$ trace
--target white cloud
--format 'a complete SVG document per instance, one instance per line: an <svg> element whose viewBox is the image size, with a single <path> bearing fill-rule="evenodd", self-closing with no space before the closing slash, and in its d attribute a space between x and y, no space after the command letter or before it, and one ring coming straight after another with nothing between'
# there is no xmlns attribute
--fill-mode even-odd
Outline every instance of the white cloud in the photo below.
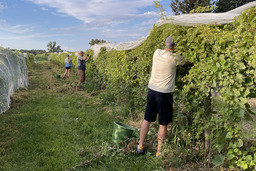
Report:
<svg viewBox="0 0 256 171"><path fill-rule="evenodd" d="M129 37L130 40L136 39L140 37L141 35L140 33L136 32L131 32L131 30L123 29L114 29L116 30L110 29L106 29L108 30L102 30L101 33L103 37L104 35L104 37L112 39L117 38L124 37L122 38Z"/></svg>
<svg viewBox="0 0 256 171"><path fill-rule="evenodd" d="M48 9L44 7L40 8L43 10L41 11L47 11Z"/></svg>
<svg viewBox="0 0 256 171"><path fill-rule="evenodd" d="M151 12L146 12L142 14L132 14L125 16L119 16L106 18L102 18L97 20L92 21L88 23L83 23L83 25L77 26L73 26L59 29L57 30L65 32L76 31L94 31L98 30L99 31L103 30L116 28L117 25L122 26L122 24L128 24L128 26L129 28L134 26L134 24L131 24L131 21L137 19L141 19L144 21L140 23L141 26L146 27L147 27L147 29L151 28L156 21L158 21L160 17L158 16L160 15L155 12L153 12L149 11Z"/></svg>
<svg viewBox="0 0 256 171"><path fill-rule="evenodd" d="M153 11L147 11L149 12L145 12L144 15L150 15L154 16L159 15L159 14Z"/></svg>
<svg viewBox="0 0 256 171"><path fill-rule="evenodd" d="M16 26L12 26L7 29L7 31L12 32L10 33L23 34L28 33L33 31L35 27L31 25L14 25Z"/></svg>
<svg viewBox="0 0 256 171"><path fill-rule="evenodd" d="M6 20L0 19L0 31L4 31L9 33L22 34L29 33L33 31L35 27L35 26L29 24L21 25L16 25L12 26L7 24Z"/></svg>
<svg viewBox="0 0 256 171"><path fill-rule="evenodd" d="M137 27L144 27L148 28L149 27L153 27L152 23L156 23L159 19L160 18L152 18L148 20L146 20L138 24Z"/></svg>
<svg viewBox="0 0 256 171"><path fill-rule="evenodd" d="M14 43L24 41L22 47L26 45L30 50L31 43L29 41L39 40L42 42L46 42L45 44L53 39L61 43L61 46L68 50L79 48L77 49L89 48L88 42L93 38L103 39L112 42L121 42L137 40L143 36L146 36L148 31L160 17L158 13L153 11L154 5L153 0L75 0L23 0L38 5L40 10L50 13L50 14L64 17L66 16L70 16L83 22L82 24L66 25L65 28L54 25L54 26L47 25L47 30L40 25L36 26L36 23L32 24L26 24L32 22L20 23L22 25L8 25L5 21L0 19L0 34L2 30L6 35L4 40L8 43L12 40ZM1 3L0 1L0 13L1 11ZM0 40L4 38L0 35ZM53 21L49 20L49 24ZM53 17L54 19L59 17ZM7 23L8 19L6 19Z"/></svg>
<svg viewBox="0 0 256 171"><path fill-rule="evenodd" d="M67 14L59 13L52 12L52 14L58 16L65 17L69 16Z"/></svg>
<svg viewBox="0 0 256 171"><path fill-rule="evenodd" d="M84 22L84 23L88 23L99 20L105 24L109 24L109 20L116 20L116 22L125 22L123 21L130 18L136 19L136 17L145 17L156 13L152 12L140 14L139 9L154 5L153 0L131 0L127 1L121 0L71 0L73 1L67 0L27 0L36 4L50 7L55 8L58 13L66 14L74 17Z"/></svg>
<svg viewBox="0 0 256 171"><path fill-rule="evenodd" d="M33 31L35 27L32 25L18 25L10 26L6 24L5 20L0 20L0 30L5 31L10 33L21 34L29 33Z"/></svg>

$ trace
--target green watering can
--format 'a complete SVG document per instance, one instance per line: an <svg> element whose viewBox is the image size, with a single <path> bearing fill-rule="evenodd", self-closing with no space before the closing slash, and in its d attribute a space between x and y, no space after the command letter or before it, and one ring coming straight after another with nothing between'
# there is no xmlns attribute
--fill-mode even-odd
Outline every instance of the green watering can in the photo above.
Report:
<svg viewBox="0 0 256 171"><path fill-rule="evenodd" d="M114 122L114 127L112 137L112 141L115 143L123 142L124 141L128 139L128 138L132 138L134 135L135 129L132 127L128 125L118 122Z"/></svg>

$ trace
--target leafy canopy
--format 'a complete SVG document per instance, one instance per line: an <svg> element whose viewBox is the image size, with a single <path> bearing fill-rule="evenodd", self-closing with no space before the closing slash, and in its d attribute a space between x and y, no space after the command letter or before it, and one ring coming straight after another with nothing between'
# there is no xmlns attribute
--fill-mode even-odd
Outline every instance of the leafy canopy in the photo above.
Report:
<svg viewBox="0 0 256 171"><path fill-rule="evenodd" d="M57 52L61 52L62 51L60 45L58 45L57 46L56 41L52 41L54 42L49 42L47 45L47 49L50 53Z"/></svg>
<svg viewBox="0 0 256 171"><path fill-rule="evenodd" d="M96 44L102 43L106 43L106 41L104 40L96 39L92 39L89 43L90 46L92 46Z"/></svg>

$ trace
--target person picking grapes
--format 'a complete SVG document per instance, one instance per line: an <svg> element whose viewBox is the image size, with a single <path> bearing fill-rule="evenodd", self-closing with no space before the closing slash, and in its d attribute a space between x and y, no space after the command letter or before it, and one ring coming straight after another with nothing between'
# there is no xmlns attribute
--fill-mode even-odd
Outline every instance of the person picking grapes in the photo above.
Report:
<svg viewBox="0 0 256 171"><path fill-rule="evenodd" d="M80 89L81 88L81 84L85 81L85 71L86 67L85 63L88 61L88 55L87 55L84 57L83 58L84 53L83 51L79 51L78 54L77 58L77 62L78 68L77 66L79 78L77 89L78 88Z"/></svg>
<svg viewBox="0 0 256 171"><path fill-rule="evenodd" d="M161 147L166 137L167 130L167 126L173 119L173 99L172 94L175 88L175 83L176 71L177 65L184 65L186 62L185 58L179 54L174 53L176 45L172 36L168 36L165 41L165 50L158 49L154 52L153 59L151 75L148 86L147 103L144 119L141 125L140 136L139 144L137 148L137 154L143 154L144 150L143 146L148 132L149 131L150 123L156 121L157 115L158 114L159 129L158 132L158 145L156 155L157 158L161 153Z"/></svg>

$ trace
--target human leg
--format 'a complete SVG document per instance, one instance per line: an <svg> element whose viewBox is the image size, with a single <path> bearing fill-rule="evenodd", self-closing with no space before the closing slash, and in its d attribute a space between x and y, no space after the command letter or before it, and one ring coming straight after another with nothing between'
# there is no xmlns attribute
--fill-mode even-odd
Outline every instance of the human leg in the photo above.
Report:
<svg viewBox="0 0 256 171"><path fill-rule="evenodd" d="M82 84L85 80L85 71L81 70L78 70L79 79L78 86L80 89Z"/></svg>
<svg viewBox="0 0 256 171"><path fill-rule="evenodd" d="M139 144L137 149L138 153L141 151L143 152L143 147L147 134L149 130L150 123L156 121L157 114L157 110L155 101L154 96L155 95L154 91L153 91L149 89L147 97L147 105L145 113L144 119L141 125L140 136Z"/></svg>
<svg viewBox="0 0 256 171"><path fill-rule="evenodd" d="M79 77L78 86L80 89L81 85L81 70L78 70L77 72Z"/></svg>
<svg viewBox="0 0 256 171"><path fill-rule="evenodd" d="M68 78L70 76L71 70L70 68L68 71Z"/></svg>
<svg viewBox="0 0 256 171"><path fill-rule="evenodd" d="M85 80L85 71L82 70L81 75L81 82L82 84Z"/></svg>
<svg viewBox="0 0 256 171"><path fill-rule="evenodd" d="M67 73L67 69L66 69L63 77L65 77L65 76Z"/></svg>
<svg viewBox="0 0 256 171"><path fill-rule="evenodd" d="M159 115L159 122L158 139L158 144L156 156L158 157L161 151L161 148L164 141L166 137L167 130L167 126L171 121L172 123L173 117L173 101L172 94L170 93L159 93L158 97L157 98L157 104L159 111L158 109Z"/></svg>
<svg viewBox="0 0 256 171"><path fill-rule="evenodd" d="M149 122L145 120L143 120L140 131L140 137L139 144L139 148L143 148L144 143L148 132L149 130L150 122Z"/></svg>
<svg viewBox="0 0 256 171"><path fill-rule="evenodd" d="M161 152L161 148L164 141L166 137L167 130L167 126L165 125L159 125L158 136L158 142L157 153L159 154Z"/></svg>

